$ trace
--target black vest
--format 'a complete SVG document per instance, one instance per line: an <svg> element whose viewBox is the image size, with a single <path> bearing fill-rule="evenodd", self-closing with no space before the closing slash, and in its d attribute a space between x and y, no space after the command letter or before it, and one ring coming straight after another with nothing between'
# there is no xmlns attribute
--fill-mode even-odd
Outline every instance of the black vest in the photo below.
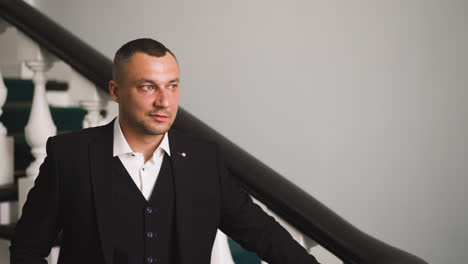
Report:
<svg viewBox="0 0 468 264"><path fill-rule="evenodd" d="M174 197L174 185L170 158L166 153L155 185L149 201L146 200L128 173L118 157L113 157L112 199L113 228L114 264L147 263L168 264L173 263L174 252L174 206L175 202Z"/></svg>

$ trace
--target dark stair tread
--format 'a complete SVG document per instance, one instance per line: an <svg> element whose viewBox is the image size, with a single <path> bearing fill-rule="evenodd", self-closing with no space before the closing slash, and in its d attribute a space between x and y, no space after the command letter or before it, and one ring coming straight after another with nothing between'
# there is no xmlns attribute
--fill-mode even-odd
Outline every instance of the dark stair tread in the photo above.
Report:
<svg viewBox="0 0 468 264"><path fill-rule="evenodd" d="M22 101L32 101L34 88L34 84L33 84L32 80L15 79L9 78L4 78L4 82L7 88L7 102Z"/></svg>
<svg viewBox="0 0 468 264"><path fill-rule="evenodd" d="M17 184L9 184L5 185L0 185L0 202L11 201L17 201L18 199L18 188Z"/></svg>
<svg viewBox="0 0 468 264"><path fill-rule="evenodd" d="M6 102L3 107L30 107L32 106L32 102L24 101L17 101L15 102Z"/></svg>
<svg viewBox="0 0 468 264"><path fill-rule="evenodd" d="M46 91L67 91L68 89L68 84L69 83L60 81L52 80L48 80L46 84Z"/></svg>
<svg viewBox="0 0 468 264"><path fill-rule="evenodd" d="M16 137L20 138L20 137L24 138L25 136L24 131L20 132L8 133L7 136L10 137ZM76 130L59 130L61 131L57 131L57 135L69 133L74 131Z"/></svg>
<svg viewBox="0 0 468 264"><path fill-rule="evenodd" d="M50 107L52 118L58 130L76 130L82 128L82 122L87 111L78 107ZM16 133L24 131L24 127L25 127L29 118L31 107L29 106L5 106L3 109L3 113L0 117L0 120L8 130L8 133Z"/></svg>
<svg viewBox="0 0 468 264"><path fill-rule="evenodd" d="M8 90L7 97L7 102L26 101L32 101L34 90L33 80L28 79L4 78L4 82ZM62 82L53 80L48 80L46 84L46 91L68 91L68 85L66 82Z"/></svg>
<svg viewBox="0 0 468 264"><path fill-rule="evenodd" d="M228 242L232 257L235 263L250 264L260 264L261 260L256 254L241 247L238 243L233 240L229 238Z"/></svg>
<svg viewBox="0 0 468 264"><path fill-rule="evenodd" d="M15 170L14 173L14 178L17 178L22 177L26 175L26 170Z"/></svg>
<svg viewBox="0 0 468 264"><path fill-rule="evenodd" d="M16 132L11 132L7 133L7 137L24 137L24 131L20 131Z"/></svg>

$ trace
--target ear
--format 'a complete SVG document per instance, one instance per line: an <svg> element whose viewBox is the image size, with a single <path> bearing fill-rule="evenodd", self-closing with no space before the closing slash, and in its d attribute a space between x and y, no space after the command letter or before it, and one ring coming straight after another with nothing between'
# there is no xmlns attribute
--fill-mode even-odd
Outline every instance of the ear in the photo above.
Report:
<svg viewBox="0 0 468 264"><path fill-rule="evenodd" d="M119 93L118 84L114 80L110 80L108 85L109 93L112 98L115 102L119 103L120 98Z"/></svg>

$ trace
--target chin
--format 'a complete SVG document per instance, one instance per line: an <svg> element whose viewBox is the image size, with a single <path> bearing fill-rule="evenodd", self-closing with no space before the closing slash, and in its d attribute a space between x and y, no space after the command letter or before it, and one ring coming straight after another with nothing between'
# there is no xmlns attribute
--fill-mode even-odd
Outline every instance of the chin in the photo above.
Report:
<svg viewBox="0 0 468 264"><path fill-rule="evenodd" d="M152 135L161 135L165 133L169 130L170 127L169 126L167 127L157 127L159 128L150 127L145 129L146 133Z"/></svg>

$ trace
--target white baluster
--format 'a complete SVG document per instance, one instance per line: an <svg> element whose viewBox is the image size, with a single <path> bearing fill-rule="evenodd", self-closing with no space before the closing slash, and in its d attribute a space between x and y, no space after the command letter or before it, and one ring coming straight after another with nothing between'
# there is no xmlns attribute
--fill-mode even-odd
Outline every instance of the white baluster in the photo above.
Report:
<svg viewBox="0 0 468 264"><path fill-rule="evenodd" d="M26 171L27 178L33 179L38 176L40 166L46 156L46 144L48 137L55 135L57 131L52 118L46 96L45 84L47 80L46 77L45 72L51 68L52 63L46 60L34 60L32 61L27 61L26 64L34 73L33 79L34 85L34 93L31 111L25 130L25 136L27 142L31 148L31 153L35 159L29 166Z"/></svg>
<svg viewBox="0 0 468 264"><path fill-rule="evenodd" d="M31 153L35 159L26 170L26 177L18 179L18 212L17 216L20 217L22 212L22 208L27 197L28 192L34 185L34 180L38 175L40 166L46 156L46 144L48 137L55 135L57 130L53 122L46 96L45 85L47 80L45 74L46 71L50 69L52 65L51 60L43 58L48 55L39 50L35 60L27 60L26 64L34 73L33 78L34 86L34 93L30 116L25 129L25 137L28 144L31 148Z"/></svg>
<svg viewBox="0 0 468 264"><path fill-rule="evenodd" d="M215 241L213 245L211 257L211 264L234 264L234 263L228 242L228 238L222 231L218 230L217 231L217 235L216 233Z"/></svg>
<svg viewBox="0 0 468 264"><path fill-rule="evenodd" d="M6 101L7 95L7 89L4 83L2 74L0 69L0 116L2 115L3 111L2 109ZM1 121L0 124L0 136L5 136L7 135L7 131L5 127Z"/></svg>
<svg viewBox="0 0 468 264"><path fill-rule="evenodd" d="M109 95L108 94L105 100L104 98L103 108L106 112L105 117L103 121L103 124L106 124L113 120L118 114L118 104L114 101L111 99Z"/></svg>
<svg viewBox="0 0 468 264"><path fill-rule="evenodd" d="M265 212L271 216L288 231L293 238L303 247L311 254L315 256L320 263L340 264L344 263L342 261L319 245L308 237L303 234L298 230L276 214L272 211L265 205L259 201L252 197L253 201L262 208ZM261 264L266 264L268 263L262 260Z"/></svg>
<svg viewBox="0 0 468 264"><path fill-rule="evenodd" d="M101 104L100 100L95 99L97 100L86 100L80 101L80 106L86 110L87 110L87 113L83 121L83 128L93 127L98 126L102 124L103 118L101 114L100 115L101 108Z"/></svg>
<svg viewBox="0 0 468 264"><path fill-rule="evenodd" d="M262 208L265 212L271 216L289 232L292 237L321 263L336 264L343 264L343 262L338 258L324 248L319 245L314 241L308 237L303 234L298 230L276 214L272 211L265 205L259 201L252 197L253 201ZM262 260L261 264L266 264L268 263Z"/></svg>
<svg viewBox="0 0 468 264"><path fill-rule="evenodd" d="M81 107L88 111L83 121L83 128L93 127L103 125L107 122L101 114L102 110L106 109L110 96L98 88L92 84L92 90L88 94L87 98L79 101Z"/></svg>
<svg viewBox="0 0 468 264"><path fill-rule="evenodd" d="M82 124L83 128L98 126L103 124L103 117L100 112L105 109L106 103L105 98L110 96L102 92L91 82L79 73L75 71L71 71L69 82L69 88L68 92L71 98L71 103L74 105L78 105L87 111Z"/></svg>
<svg viewBox="0 0 468 264"><path fill-rule="evenodd" d="M3 77L0 69L0 116L1 116L3 112L2 109L6 100L7 94L7 90L3 80ZM7 27L7 25L5 21L0 19L0 34L1 34L6 31ZM6 136L7 132L7 131L1 121L0 124L0 137L2 137Z"/></svg>

